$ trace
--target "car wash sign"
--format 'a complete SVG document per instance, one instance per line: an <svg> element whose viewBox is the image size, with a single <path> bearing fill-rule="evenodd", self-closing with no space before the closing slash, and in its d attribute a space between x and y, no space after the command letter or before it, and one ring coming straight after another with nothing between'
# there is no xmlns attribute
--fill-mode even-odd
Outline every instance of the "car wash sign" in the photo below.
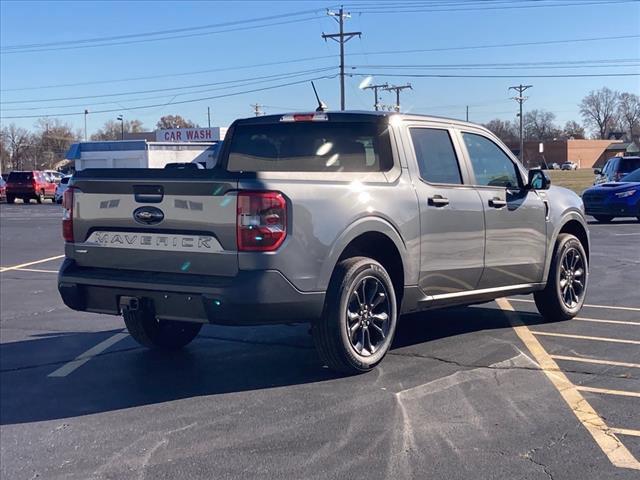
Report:
<svg viewBox="0 0 640 480"><path fill-rule="evenodd" d="M196 128L161 129L156 131L156 141L161 142L212 142L221 140L227 128L216 127L206 128L201 128Z"/></svg>

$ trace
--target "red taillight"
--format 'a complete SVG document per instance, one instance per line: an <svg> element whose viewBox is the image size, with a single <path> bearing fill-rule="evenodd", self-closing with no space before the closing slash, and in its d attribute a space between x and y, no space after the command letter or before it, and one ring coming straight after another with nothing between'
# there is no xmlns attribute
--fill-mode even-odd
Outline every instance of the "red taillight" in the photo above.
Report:
<svg viewBox="0 0 640 480"><path fill-rule="evenodd" d="M63 193L63 200L62 205L64 210L63 213L62 227L63 235L64 240L68 242L74 242L73 225L73 216L74 194L74 187L70 187Z"/></svg>
<svg viewBox="0 0 640 480"><path fill-rule="evenodd" d="M286 236L287 210L286 201L281 193L269 191L247 191L238 193L237 222L237 245L239 251L272 251L277 249L283 242Z"/></svg>

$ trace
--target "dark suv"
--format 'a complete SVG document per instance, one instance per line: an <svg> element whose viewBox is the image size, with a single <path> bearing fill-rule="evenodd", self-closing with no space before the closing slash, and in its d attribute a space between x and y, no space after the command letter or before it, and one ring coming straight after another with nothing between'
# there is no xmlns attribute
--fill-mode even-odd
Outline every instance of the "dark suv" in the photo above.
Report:
<svg viewBox="0 0 640 480"><path fill-rule="evenodd" d="M626 157L618 157L610 158L602 169L595 168L594 170L596 177L594 184L595 185L608 182L616 182L626 175L632 172L640 167L640 156L628 156Z"/></svg>
<svg viewBox="0 0 640 480"><path fill-rule="evenodd" d="M56 185L48 179L44 172L40 171L14 171L9 174L6 189L7 203L12 204L16 198L21 198L24 203L30 203L30 199L35 199L38 203L42 203L45 199L49 199L53 202L54 200Z"/></svg>

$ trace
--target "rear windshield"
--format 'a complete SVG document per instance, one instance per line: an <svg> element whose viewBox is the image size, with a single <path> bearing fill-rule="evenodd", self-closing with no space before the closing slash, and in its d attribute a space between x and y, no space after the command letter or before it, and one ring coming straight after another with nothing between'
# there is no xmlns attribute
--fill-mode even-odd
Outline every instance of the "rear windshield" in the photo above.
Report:
<svg viewBox="0 0 640 480"><path fill-rule="evenodd" d="M299 122L289 123L247 125L239 124L234 129L229 147L227 171L246 171L335 172L367 172L388 171L392 166L392 162L387 127L373 123L357 122Z"/></svg>
<svg viewBox="0 0 640 480"><path fill-rule="evenodd" d="M15 171L10 173L8 180L8 182L28 182L33 180L33 173L31 172L15 172Z"/></svg>
<svg viewBox="0 0 640 480"><path fill-rule="evenodd" d="M60 183L63 184L68 184L70 177L63 177L62 179L61 177Z"/></svg>
<svg viewBox="0 0 640 480"><path fill-rule="evenodd" d="M620 172L628 173L640 168L640 158L622 158L620 162L619 169Z"/></svg>

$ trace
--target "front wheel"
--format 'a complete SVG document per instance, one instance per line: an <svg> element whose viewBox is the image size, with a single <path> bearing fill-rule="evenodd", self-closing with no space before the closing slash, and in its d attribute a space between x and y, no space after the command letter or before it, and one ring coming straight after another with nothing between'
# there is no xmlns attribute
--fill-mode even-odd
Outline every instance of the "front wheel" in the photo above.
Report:
<svg viewBox="0 0 640 480"><path fill-rule="evenodd" d="M7 196L6 200L8 204L14 204L15 202L15 197L12 195L7 195Z"/></svg>
<svg viewBox="0 0 640 480"><path fill-rule="evenodd" d="M42 204L44 202L45 198L44 192L39 192L36 197L36 201L38 204Z"/></svg>
<svg viewBox="0 0 640 480"><path fill-rule="evenodd" d="M610 215L594 215L594 217L598 222L603 223L609 223L614 217Z"/></svg>
<svg viewBox="0 0 640 480"><path fill-rule="evenodd" d="M189 322L164 320L158 320L150 309L143 308L135 311L127 311L123 312L124 321L130 335L140 344L146 347L164 350L177 350L189 344L198 334L202 327L202 324Z"/></svg>
<svg viewBox="0 0 640 480"><path fill-rule="evenodd" d="M334 371L347 374L354 374L369 371L380 363L390 348L395 332L397 317L396 297L392 281L384 267L375 260L364 257L354 257L343 261L338 264L332 276L327 294L322 318L312 324L312 333L315 346L322 362Z"/></svg>
<svg viewBox="0 0 640 480"><path fill-rule="evenodd" d="M585 250L578 238L570 234L559 234L556 244L545 289L534 293L534 299L538 310L545 319L550 321L570 319L577 315L583 306L588 282L588 262Z"/></svg>

